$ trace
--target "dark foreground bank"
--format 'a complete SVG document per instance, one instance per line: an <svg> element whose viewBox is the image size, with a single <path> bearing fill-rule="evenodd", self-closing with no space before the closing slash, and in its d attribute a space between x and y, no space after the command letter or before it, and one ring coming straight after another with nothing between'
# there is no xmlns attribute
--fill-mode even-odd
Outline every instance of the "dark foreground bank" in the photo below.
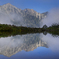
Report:
<svg viewBox="0 0 59 59"><path fill-rule="evenodd" d="M50 33L54 35L59 35L59 25L55 25L48 27L44 28L46 27L44 26L41 28L33 28L20 26L9 25L5 24L0 24L0 37L4 36L3 37L14 35L12 36L16 35L20 35L30 33L40 33L45 32L45 31Z"/></svg>

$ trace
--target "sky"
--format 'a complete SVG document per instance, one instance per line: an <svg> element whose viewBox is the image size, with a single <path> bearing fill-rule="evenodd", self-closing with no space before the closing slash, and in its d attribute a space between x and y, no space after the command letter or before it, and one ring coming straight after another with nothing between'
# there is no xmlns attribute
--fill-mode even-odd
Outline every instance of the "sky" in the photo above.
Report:
<svg viewBox="0 0 59 59"><path fill-rule="evenodd" d="M17 7L17 8L24 9L29 8L27 9L32 9L40 13L46 12L49 11L54 8L59 8L59 0L0 0L0 5L5 5L3 4L9 3Z"/></svg>

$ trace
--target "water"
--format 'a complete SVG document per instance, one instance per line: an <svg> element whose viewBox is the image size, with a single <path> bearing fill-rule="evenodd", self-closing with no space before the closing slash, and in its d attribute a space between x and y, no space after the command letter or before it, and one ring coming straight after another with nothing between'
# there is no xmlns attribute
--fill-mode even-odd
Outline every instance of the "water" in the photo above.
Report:
<svg viewBox="0 0 59 59"><path fill-rule="evenodd" d="M44 35L43 33L36 33L32 34L19 35L8 37L1 37L0 40L0 59L59 59L59 36L53 36L50 34L49 33Z"/></svg>

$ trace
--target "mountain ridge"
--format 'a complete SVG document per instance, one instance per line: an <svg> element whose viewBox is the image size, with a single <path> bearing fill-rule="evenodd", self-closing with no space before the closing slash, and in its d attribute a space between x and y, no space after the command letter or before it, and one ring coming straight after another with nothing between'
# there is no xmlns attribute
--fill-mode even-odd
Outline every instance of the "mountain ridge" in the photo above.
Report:
<svg viewBox="0 0 59 59"><path fill-rule="evenodd" d="M12 5L10 3L8 3L1 6L0 8L0 14L2 17L5 17L3 20L4 21L4 19L8 17L9 20L6 20L10 22L10 25L12 23L13 25L20 26L22 25L22 26L27 26L27 27L40 27L40 21L47 16L47 12L44 13L38 13L38 12L36 12L35 10L32 9L28 9L28 8L24 9L24 10L20 9ZM2 22L0 22L1 24ZM5 15L3 16L3 15ZM2 14L2 15L1 14ZM4 22L3 22L4 23Z"/></svg>

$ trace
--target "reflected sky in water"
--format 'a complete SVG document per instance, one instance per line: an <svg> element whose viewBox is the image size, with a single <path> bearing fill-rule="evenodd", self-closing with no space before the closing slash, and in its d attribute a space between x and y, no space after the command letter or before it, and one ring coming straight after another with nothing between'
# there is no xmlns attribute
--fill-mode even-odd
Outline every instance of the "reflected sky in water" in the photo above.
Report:
<svg viewBox="0 0 59 59"><path fill-rule="evenodd" d="M12 58L17 59L40 59L38 58L43 59L59 59L59 37L54 37L50 34L45 35L42 33L38 34L40 33L35 33L37 34L29 34L23 35L19 35L8 37L2 38L4 37L0 38L0 58L3 59L14 59Z"/></svg>

